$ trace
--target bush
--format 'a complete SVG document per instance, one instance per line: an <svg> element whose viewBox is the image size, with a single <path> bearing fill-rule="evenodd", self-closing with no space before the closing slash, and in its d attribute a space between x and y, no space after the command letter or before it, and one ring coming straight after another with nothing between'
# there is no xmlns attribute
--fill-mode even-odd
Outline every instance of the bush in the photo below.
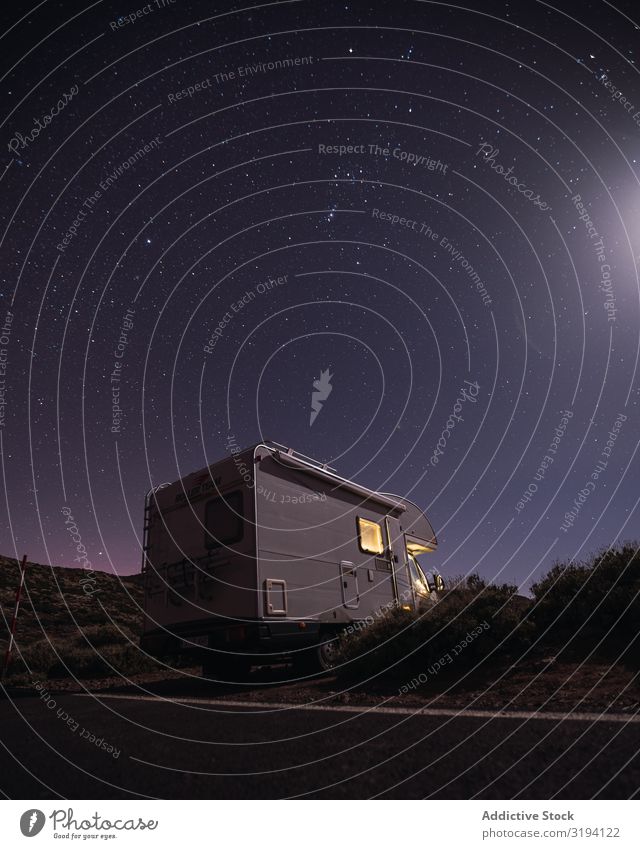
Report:
<svg viewBox="0 0 640 849"><path fill-rule="evenodd" d="M158 670L158 665L141 653L137 646L124 643L120 645L107 646L95 651L73 649L61 653L61 659L50 667L47 674L51 678L57 678L72 676L82 678L126 677L133 674Z"/></svg>
<svg viewBox="0 0 640 849"><path fill-rule="evenodd" d="M418 612L395 609L381 616L371 625L344 636L340 642L338 676L343 679L362 680L382 674L399 678L405 678L431 670L432 674L460 673L490 658L491 662L504 661L522 653L531 640L531 626L523 620L523 614L528 605L525 599L517 595L517 587L505 584L498 586L488 585L475 574L439 594L438 600L429 602Z"/></svg>
<svg viewBox="0 0 640 849"><path fill-rule="evenodd" d="M91 625L78 632L74 639L74 643L82 648L88 648L92 646L96 648L112 644L126 644L127 639L135 643L136 639L134 635L128 628L109 623L99 625Z"/></svg>
<svg viewBox="0 0 640 849"><path fill-rule="evenodd" d="M536 602L531 615L540 639L556 650L572 655L584 656L593 650L612 657L624 654L627 660L635 658L637 662L640 651L638 639L640 616L640 556L637 543L626 543L616 548L603 550L582 563L556 563L548 573L531 588Z"/></svg>
<svg viewBox="0 0 640 849"><path fill-rule="evenodd" d="M56 660L55 652L47 640L43 639L34 642L26 646L14 649L8 673L11 676L18 674L23 674L29 670L35 675L41 674L46 674Z"/></svg>
<svg viewBox="0 0 640 849"><path fill-rule="evenodd" d="M79 678L97 678L128 675L159 669L158 665L141 653L132 634L125 629L118 629L115 625L107 624L88 627L63 639L52 640L51 644L45 639L35 641L22 650L22 661L17 650L13 657L9 670L10 677L23 676L29 669L33 677L62 678L73 676Z"/></svg>

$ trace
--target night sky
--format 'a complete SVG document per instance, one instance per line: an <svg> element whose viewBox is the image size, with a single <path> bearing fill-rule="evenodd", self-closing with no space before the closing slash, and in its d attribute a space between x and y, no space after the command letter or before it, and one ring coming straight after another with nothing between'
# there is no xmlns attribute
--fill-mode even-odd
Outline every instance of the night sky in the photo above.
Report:
<svg viewBox="0 0 640 849"><path fill-rule="evenodd" d="M2 14L2 282L0 299L0 441L3 477L0 553L46 563L74 565L75 550L61 509L71 510L94 568L129 574L139 569L143 498L149 487L187 474L225 456L230 434L241 447L268 437L331 464L343 475L423 505L439 536L438 568L445 577L474 572L527 587L557 559L579 559L613 541L638 537L638 402L640 202L640 81L637 64L640 15L632 2L512 3L350 2L202 3L66 2L8 4ZM326 397L310 425L315 380Z"/></svg>

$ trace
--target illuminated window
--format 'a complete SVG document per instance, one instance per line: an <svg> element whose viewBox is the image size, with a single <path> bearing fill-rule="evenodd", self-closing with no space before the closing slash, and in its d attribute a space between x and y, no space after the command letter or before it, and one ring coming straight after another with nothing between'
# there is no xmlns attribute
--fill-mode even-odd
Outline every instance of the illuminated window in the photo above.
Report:
<svg viewBox="0 0 640 849"><path fill-rule="evenodd" d="M412 585L414 590L417 595L424 598L429 596L430 592L430 587L427 579L414 556L409 553L408 556L408 566Z"/></svg>
<svg viewBox="0 0 640 849"><path fill-rule="evenodd" d="M382 554L384 550L381 527L378 523L358 517L357 520L360 549L366 553L377 554Z"/></svg>

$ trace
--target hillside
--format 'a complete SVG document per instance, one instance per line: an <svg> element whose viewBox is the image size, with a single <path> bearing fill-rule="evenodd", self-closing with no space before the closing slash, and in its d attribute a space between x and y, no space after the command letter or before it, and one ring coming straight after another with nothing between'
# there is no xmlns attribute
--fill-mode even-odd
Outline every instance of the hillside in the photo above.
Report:
<svg viewBox="0 0 640 849"><path fill-rule="evenodd" d="M136 647L142 624L142 583L140 575L122 577L96 570L89 595L80 581L85 577L84 570L28 563L16 634L16 648L10 670L11 678L40 674L67 675L66 666L75 674L113 674L111 667L123 672L139 667L141 662ZM15 560L0 555L0 607L2 618L0 649L4 658L19 576L19 566Z"/></svg>

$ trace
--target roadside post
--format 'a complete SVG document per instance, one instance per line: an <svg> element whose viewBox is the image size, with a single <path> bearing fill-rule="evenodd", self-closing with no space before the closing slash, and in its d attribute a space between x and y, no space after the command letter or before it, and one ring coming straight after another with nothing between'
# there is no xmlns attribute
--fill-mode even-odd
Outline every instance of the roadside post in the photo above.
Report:
<svg viewBox="0 0 640 849"><path fill-rule="evenodd" d="M15 633L22 592L24 584L26 571L27 555L25 554L20 565L20 577L16 593L15 606L10 629L10 634L8 646L6 652L0 681L4 682L5 677L8 670L15 642Z"/></svg>

